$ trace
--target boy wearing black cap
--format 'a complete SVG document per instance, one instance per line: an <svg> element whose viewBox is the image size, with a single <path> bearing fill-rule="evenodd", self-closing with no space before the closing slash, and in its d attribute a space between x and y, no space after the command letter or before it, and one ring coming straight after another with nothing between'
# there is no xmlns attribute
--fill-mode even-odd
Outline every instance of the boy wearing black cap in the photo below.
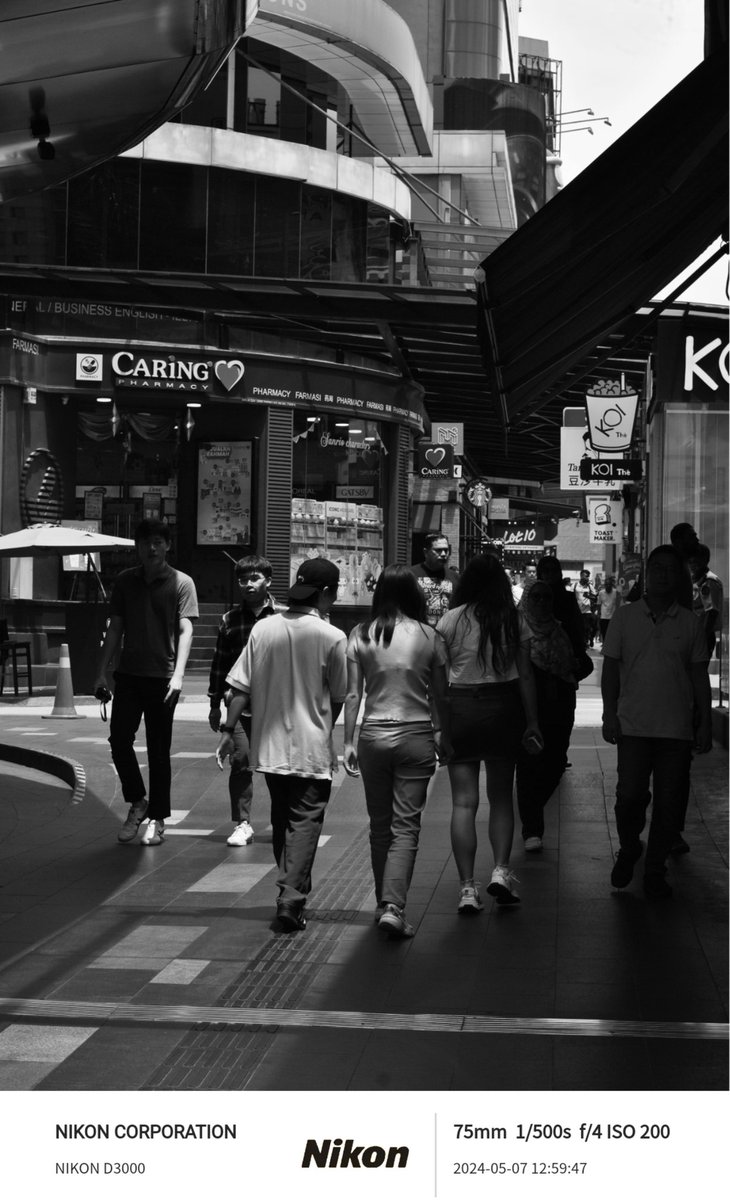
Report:
<svg viewBox="0 0 730 1200"><path fill-rule="evenodd" d="M277 917L282 928L290 932L306 928L304 909L311 887L311 872L330 792L336 758L332 745L332 730L346 695L346 635L325 619L337 598L339 571L336 565L323 557L304 561L289 592L289 608L254 626L243 652L225 679L232 690L216 756L220 768L234 747L230 732L243 712L251 708L250 759L256 770L264 773L270 793L274 856L279 867Z"/></svg>

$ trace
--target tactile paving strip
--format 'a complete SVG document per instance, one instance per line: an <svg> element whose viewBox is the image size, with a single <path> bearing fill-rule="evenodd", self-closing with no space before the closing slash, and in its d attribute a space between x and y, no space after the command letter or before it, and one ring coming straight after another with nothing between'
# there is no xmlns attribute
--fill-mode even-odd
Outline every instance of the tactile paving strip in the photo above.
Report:
<svg viewBox="0 0 730 1200"><path fill-rule="evenodd" d="M343 932L357 917L363 900L372 888L369 835L366 828L353 841L334 867L316 886L315 902L304 936L274 934L259 953L224 991L217 1006L223 1008L296 1008L322 967L326 964ZM216 1029L216 1024L205 1022L190 1031L143 1085L143 1090L200 1089L244 1089L268 1050L274 1030L262 1029Z"/></svg>

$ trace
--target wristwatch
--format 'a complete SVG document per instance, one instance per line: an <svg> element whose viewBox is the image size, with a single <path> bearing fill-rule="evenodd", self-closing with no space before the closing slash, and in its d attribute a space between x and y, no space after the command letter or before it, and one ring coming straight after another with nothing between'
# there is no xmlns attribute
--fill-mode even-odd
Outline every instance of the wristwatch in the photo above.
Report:
<svg viewBox="0 0 730 1200"><path fill-rule="evenodd" d="M235 725L219 724L219 732L223 733L232 734L235 729Z"/></svg>

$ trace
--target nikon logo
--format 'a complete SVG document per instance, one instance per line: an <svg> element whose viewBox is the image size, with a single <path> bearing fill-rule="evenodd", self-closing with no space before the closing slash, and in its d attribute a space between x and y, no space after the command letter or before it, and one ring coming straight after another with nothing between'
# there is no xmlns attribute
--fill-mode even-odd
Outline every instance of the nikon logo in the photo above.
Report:
<svg viewBox="0 0 730 1200"><path fill-rule="evenodd" d="M352 1139L326 1139L319 1143L312 1138L307 1141L302 1162L302 1168L316 1167L321 1168L380 1168L406 1168L410 1149L406 1146L385 1148L377 1145L366 1147L356 1145Z"/></svg>

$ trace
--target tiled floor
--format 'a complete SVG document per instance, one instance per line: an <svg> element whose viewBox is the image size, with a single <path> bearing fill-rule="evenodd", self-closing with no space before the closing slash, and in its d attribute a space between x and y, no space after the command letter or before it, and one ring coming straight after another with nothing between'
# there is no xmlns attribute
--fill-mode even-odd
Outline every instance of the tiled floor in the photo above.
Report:
<svg viewBox="0 0 730 1200"><path fill-rule="evenodd" d="M450 797L447 774L440 770L432 786L408 908L417 936L404 944L385 941L374 926L366 820L361 785L339 773L318 854L309 926L302 935L281 935L273 919L274 873L264 784L257 782L253 846L230 849L226 780L213 763L211 732L193 705L179 714L173 748L175 821L162 847L121 846L115 839L124 812L106 743L95 722L44 722L39 708L0 710L0 742L37 745L83 763L88 781L82 803L70 805L70 789L47 777L0 763L0 1090L199 1090L242 1089L431 1090L723 1089L727 1088L727 755L720 749L695 761L687 837L693 851L672 864L673 901L648 903L636 884L617 894L608 879L616 843L612 815L616 753L599 739L597 688L582 685L569 769L549 806L545 852L526 856L517 839L513 860L523 901L517 909L499 911L488 898L483 914L469 921L455 914L456 878L449 842ZM491 869L485 806L480 817L478 875L485 882Z"/></svg>

